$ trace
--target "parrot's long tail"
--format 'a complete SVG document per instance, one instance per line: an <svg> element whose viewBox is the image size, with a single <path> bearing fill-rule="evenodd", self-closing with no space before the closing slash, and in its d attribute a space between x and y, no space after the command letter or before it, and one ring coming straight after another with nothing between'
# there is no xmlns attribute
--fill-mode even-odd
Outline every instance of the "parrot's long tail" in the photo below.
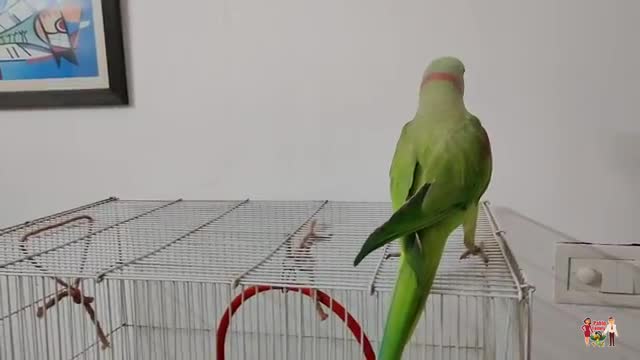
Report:
<svg viewBox="0 0 640 360"><path fill-rule="evenodd" d="M413 333L421 317L436 274L447 237L447 229L433 229L419 232L420 237L427 246L423 249L424 253L419 255L423 261L421 265L423 272L422 282L418 281L413 268L407 258L412 254L404 253L400 261L399 272L385 326L384 333L377 360L401 360L403 352ZM429 236L428 240L424 242L425 236Z"/></svg>
<svg viewBox="0 0 640 360"><path fill-rule="evenodd" d="M409 265L403 260L400 265L398 280L395 286L392 301L389 312L387 316L384 333L377 360L400 360L404 349L410 339L424 309L430 288L418 288L413 271Z"/></svg>

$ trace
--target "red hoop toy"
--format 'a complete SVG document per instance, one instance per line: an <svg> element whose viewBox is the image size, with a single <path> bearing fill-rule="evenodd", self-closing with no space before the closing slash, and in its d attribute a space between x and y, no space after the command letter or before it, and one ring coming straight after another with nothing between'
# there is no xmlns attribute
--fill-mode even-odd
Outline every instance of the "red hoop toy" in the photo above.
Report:
<svg viewBox="0 0 640 360"><path fill-rule="evenodd" d="M284 290L299 292L309 297L314 298L313 294L314 290L309 288L281 287L276 287L262 285L258 286L252 286L234 298L228 309L225 312L218 325L216 345L217 360L225 360L225 341L230 322L230 318L246 300L260 293L272 290ZM328 307L344 322L346 321L347 325L359 344L363 346L364 353L366 360L375 360L375 354L369 340L362 330L360 325L351 314L347 312L343 306L325 293L319 290L315 290L317 298L322 304Z"/></svg>

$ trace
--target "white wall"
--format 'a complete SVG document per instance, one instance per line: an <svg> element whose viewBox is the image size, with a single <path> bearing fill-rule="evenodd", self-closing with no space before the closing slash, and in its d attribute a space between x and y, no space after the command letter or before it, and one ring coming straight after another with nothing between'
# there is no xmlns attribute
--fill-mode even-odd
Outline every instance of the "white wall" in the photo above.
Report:
<svg viewBox="0 0 640 360"><path fill-rule="evenodd" d="M640 95L640 52L638 43L640 4L637 0L437 1L342 0L188 1L181 10L172 2L125 1L130 79L134 106L124 109L1 112L0 117L0 227L112 195L127 198L213 198L387 200L387 169L400 128L414 113L420 76L431 58L447 54L459 56L467 65L467 104L480 118L491 135L495 161L494 179L487 195L493 203L518 212L582 241L631 242L638 230L640 167L640 125L636 108ZM583 318L582 308L557 306L550 301L553 244L558 238L504 211L505 225L539 289L537 315L549 322L557 312L568 316L566 329L557 330L550 323L536 322L537 353L568 347L566 358L582 357L577 322ZM639 313L619 310L620 347L610 354L631 360L631 350L640 351Z"/></svg>

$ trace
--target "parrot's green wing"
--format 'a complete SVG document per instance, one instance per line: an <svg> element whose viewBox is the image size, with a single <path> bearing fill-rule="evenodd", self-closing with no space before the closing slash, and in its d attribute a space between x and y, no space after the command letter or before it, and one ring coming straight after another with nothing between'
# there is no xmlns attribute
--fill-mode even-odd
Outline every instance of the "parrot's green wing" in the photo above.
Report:
<svg viewBox="0 0 640 360"><path fill-rule="evenodd" d="M431 184L427 183L421 187L419 191L415 194L382 225L375 230L367 239L357 256L354 262L356 266L369 254L384 245L398 238L411 234L435 224L457 211L464 210L465 202L439 201L434 201L434 199L443 200L447 200L443 193L449 193L446 185L440 184ZM449 200L457 199L459 196L452 196Z"/></svg>
<svg viewBox="0 0 640 360"><path fill-rule="evenodd" d="M401 207L411 195L411 191L413 186L416 169L418 165L415 151L409 137L408 132L413 122L408 122L403 126L396 148L389 172L391 197L394 211Z"/></svg>
<svg viewBox="0 0 640 360"><path fill-rule="evenodd" d="M395 151L389 171L391 197L393 210L396 211L404 205L407 200L413 195L414 180L418 165L415 150L410 140L409 132L414 122L410 121L403 126L397 142ZM383 239L372 234L362 248L354 261L354 266L356 266L369 254L389 242L396 239ZM415 233L405 239L409 242L415 237ZM428 190L428 187L423 190Z"/></svg>
<svg viewBox="0 0 640 360"><path fill-rule="evenodd" d="M389 172L390 184L390 190L393 210L395 211L402 207L408 199L412 196L416 189L413 189L415 177L419 165L417 161L416 152L410 138L409 133L413 125L413 121L409 121L403 126L397 142L396 147ZM370 253L384 245L390 241L377 243L375 239L369 241L367 245L364 245L354 263L356 266ZM408 244L415 240L416 234L411 234L403 241Z"/></svg>

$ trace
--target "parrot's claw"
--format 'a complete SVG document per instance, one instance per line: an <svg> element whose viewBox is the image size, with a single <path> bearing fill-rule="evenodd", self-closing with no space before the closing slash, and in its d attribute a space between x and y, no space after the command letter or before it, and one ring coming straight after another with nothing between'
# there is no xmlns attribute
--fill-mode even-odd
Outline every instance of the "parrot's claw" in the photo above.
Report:
<svg viewBox="0 0 640 360"><path fill-rule="evenodd" d="M385 260L389 258L398 257L402 256L400 252L390 252L386 254L385 259Z"/></svg>
<svg viewBox="0 0 640 360"><path fill-rule="evenodd" d="M489 259L485 252L484 251L482 246L480 246L474 245L472 249L467 250L460 256L460 260L464 259L471 255L476 256L480 256L485 264L488 264L489 260Z"/></svg>

